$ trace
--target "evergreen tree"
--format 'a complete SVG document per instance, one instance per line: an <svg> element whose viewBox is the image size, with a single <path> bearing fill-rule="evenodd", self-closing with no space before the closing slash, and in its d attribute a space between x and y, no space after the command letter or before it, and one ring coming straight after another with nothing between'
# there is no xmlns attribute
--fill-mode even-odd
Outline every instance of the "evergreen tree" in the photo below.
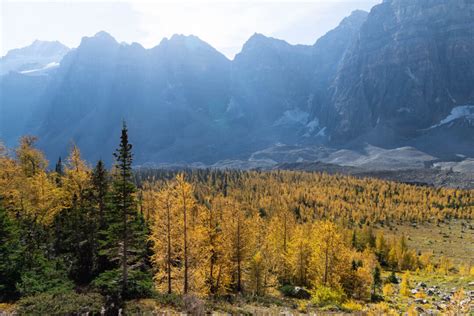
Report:
<svg viewBox="0 0 474 316"><path fill-rule="evenodd" d="M375 301L379 299L379 293L382 285L381 272L379 266L375 266L372 276L373 278L372 291L371 295L372 301Z"/></svg>
<svg viewBox="0 0 474 316"><path fill-rule="evenodd" d="M19 232L19 228L14 220L10 219L5 209L0 206L0 302L17 297L16 284L20 278L20 270L19 263L21 255L21 248Z"/></svg>
<svg viewBox="0 0 474 316"><path fill-rule="evenodd" d="M105 165L102 160L99 160L95 168L93 169L92 176L93 195L94 201L97 205L98 213L99 225L102 229L104 225L104 217L107 200L107 196L109 188L108 175Z"/></svg>
<svg viewBox="0 0 474 316"><path fill-rule="evenodd" d="M55 167L56 177L56 184L59 186L61 186L62 182L62 179L61 179L64 174L64 168L63 170L62 160L60 156L57 163Z"/></svg>
<svg viewBox="0 0 474 316"><path fill-rule="evenodd" d="M129 217L133 216L135 204L133 195L135 192L135 187L131 181L132 175L131 169L132 163L132 146L129 142L125 122L122 129L121 140L119 147L114 155L117 162L117 168L118 174L113 184L114 188L114 195L113 200L114 206L122 219L121 227L119 229L122 246L120 257L120 262L122 270L122 295L126 295L129 269L128 262L129 250L131 235L129 231L130 227L130 221Z"/></svg>
<svg viewBox="0 0 474 316"><path fill-rule="evenodd" d="M149 273L147 256L148 246L147 240L148 230L143 215L137 211L137 202L135 198L136 187L132 181L132 146L129 142L127 128L124 122L119 147L114 154L116 162L111 190L110 207L107 211L105 217L106 223L101 232L101 249L100 254L106 256L110 264L111 269L104 272L95 280L95 285L111 296L117 301L149 295L152 284L151 277Z"/></svg>

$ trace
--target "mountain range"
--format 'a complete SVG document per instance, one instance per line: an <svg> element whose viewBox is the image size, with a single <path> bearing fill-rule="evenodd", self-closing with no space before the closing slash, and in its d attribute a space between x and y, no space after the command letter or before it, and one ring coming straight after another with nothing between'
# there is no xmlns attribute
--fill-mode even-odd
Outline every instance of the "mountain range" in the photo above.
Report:
<svg viewBox="0 0 474 316"><path fill-rule="evenodd" d="M111 35L101 31L92 37L84 37L77 48L71 50L57 42L35 42L29 47L11 51L0 60L0 139L12 147L20 135L33 134L39 137L39 145L51 160L65 155L72 142L79 146L88 160L104 159L110 163L122 120L126 120L134 146L136 163L194 163L214 164L219 161L259 159L278 162L284 148L288 160L315 160L348 152L361 156L384 153L408 153L415 158L430 157L427 161L448 161L474 157L474 2L469 0L386 0L368 12L356 11L312 45L291 45L284 41L255 33L232 61L196 36L175 35L146 50L139 44L118 43ZM289 154L309 149L313 154L308 157ZM265 158L255 158L263 151Z"/></svg>

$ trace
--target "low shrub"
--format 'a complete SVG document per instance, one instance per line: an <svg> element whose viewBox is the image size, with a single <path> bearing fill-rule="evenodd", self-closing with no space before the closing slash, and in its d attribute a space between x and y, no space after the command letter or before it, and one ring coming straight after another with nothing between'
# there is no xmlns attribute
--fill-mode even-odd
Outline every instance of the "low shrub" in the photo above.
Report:
<svg viewBox="0 0 474 316"><path fill-rule="evenodd" d="M318 286L312 293L311 303L316 306L320 307L329 306L340 306L345 299L345 295L342 289L336 289L324 286Z"/></svg>
<svg viewBox="0 0 474 316"><path fill-rule="evenodd" d="M342 309L345 311L349 312L362 311L363 307L362 305L353 300L349 300L349 301L343 303L342 305Z"/></svg>
<svg viewBox="0 0 474 316"><path fill-rule="evenodd" d="M0 303L0 315L13 315L14 311L15 311L17 306L15 304L5 303Z"/></svg>
<svg viewBox="0 0 474 316"><path fill-rule="evenodd" d="M47 260L44 255L35 253L30 258L31 262L29 262L33 267L26 270L22 273L19 281L16 285L18 291L23 297L35 295L42 293L63 293L72 291L74 285L72 281L68 279L64 264L59 260Z"/></svg>
<svg viewBox="0 0 474 316"><path fill-rule="evenodd" d="M389 298L391 298L395 293L395 287L391 284L393 283L388 283L383 286L383 293L384 297Z"/></svg>
<svg viewBox="0 0 474 316"><path fill-rule="evenodd" d="M159 304L155 299L139 299L135 300L128 301L124 304L123 311L123 315L153 315L157 313L157 311L159 311L161 306Z"/></svg>
<svg viewBox="0 0 474 316"><path fill-rule="evenodd" d="M182 296L175 294L166 294L158 293L153 296L153 297L158 304L165 306L170 306L176 308L182 308L183 306L183 301Z"/></svg>
<svg viewBox="0 0 474 316"><path fill-rule="evenodd" d="M399 315L396 311L391 308L390 307L386 302L379 302L379 303L371 305L368 311L368 314L371 315Z"/></svg>
<svg viewBox="0 0 474 316"><path fill-rule="evenodd" d="M70 291L72 292L54 293L43 293L23 298L18 301L18 307L17 311L19 315L84 315L82 314L96 315L100 314L105 304L104 298L100 294L94 293L80 294Z"/></svg>
<svg viewBox="0 0 474 316"><path fill-rule="evenodd" d="M151 275L147 272L137 271L130 271L127 286L127 293L125 293L125 297L121 297L122 293L121 270L119 269L106 271L99 275L91 284L102 294L113 298L117 301L151 297L153 293L153 283Z"/></svg>

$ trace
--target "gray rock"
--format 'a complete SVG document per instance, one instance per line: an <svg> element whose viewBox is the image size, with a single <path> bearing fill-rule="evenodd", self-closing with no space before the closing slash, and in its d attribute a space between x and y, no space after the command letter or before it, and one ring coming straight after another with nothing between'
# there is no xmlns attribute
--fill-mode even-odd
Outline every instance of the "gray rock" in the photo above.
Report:
<svg viewBox="0 0 474 316"><path fill-rule="evenodd" d="M417 305L416 310L418 313L424 313L425 311L422 307L418 306Z"/></svg>
<svg viewBox="0 0 474 316"><path fill-rule="evenodd" d="M323 124L332 126L333 135L346 140L362 134L371 139L391 139L404 135L408 136L419 131L421 126L429 128L447 116L455 106L461 105L474 104L474 93L470 83L474 82L474 61L472 56L474 49L474 20L471 15L474 10L474 2L462 0L445 1L441 0L425 1L392 0L383 2L372 9L360 31L360 35L352 48L345 56L335 83L332 97L333 121ZM425 87L421 93L420 86Z"/></svg>
<svg viewBox="0 0 474 316"><path fill-rule="evenodd" d="M311 294L306 290L303 288L299 287L295 287L293 290L293 297L300 299L307 299L311 298Z"/></svg>

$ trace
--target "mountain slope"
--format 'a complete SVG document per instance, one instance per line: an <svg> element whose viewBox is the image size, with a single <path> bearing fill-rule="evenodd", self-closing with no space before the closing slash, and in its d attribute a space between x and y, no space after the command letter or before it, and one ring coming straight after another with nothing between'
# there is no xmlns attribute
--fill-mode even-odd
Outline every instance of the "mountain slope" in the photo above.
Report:
<svg viewBox="0 0 474 316"><path fill-rule="evenodd" d="M388 0L373 8L361 28L356 42L346 55L336 79L332 86L332 97L327 106L335 111L327 122L335 138L343 142L368 133L370 141L389 142L395 143L418 136L418 131L434 124L447 115L456 106L474 103L474 91L471 86L474 81L474 5L473 1L459 0L448 1L440 0L419 1L397 0Z"/></svg>
<svg viewBox="0 0 474 316"><path fill-rule="evenodd" d="M4 57L0 58L0 75L6 74L12 71L33 74L51 68L56 67L63 57L69 50L69 48L57 41L41 41L37 40L27 47L11 50Z"/></svg>
<svg viewBox="0 0 474 316"><path fill-rule="evenodd" d="M211 141L206 135L199 135L199 131L205 131L213 128L213 119L221 114L227 101L230 61L207 44L195 37L175 36L168 40L163 41L153 49L147 50L137 44L127 45L118 43L107 33L101 32L92 37L83 39L79 47L65 56L57 73L41 101L41 108L44 114L37 132L41 139L40 144L52 156L64 155L69 142L74 141L82 148L86 156L96 160L112 151L115 144L111 135L117 133L122 119L126 119L136 146L145 150L136 153L137 162L146 159L159 161L171 159L177 156L180 151L191 155L189 159L206 159L192 148Z"/></svg>
<svg viewBox="0 0 474 316"><path fill-rule="evenodd" d="M313 45L291 45L281 40L255 33L245 44L241 52L232 61L195 36L175 35L151 49L144 49L140 44L121 44L105 32L84 38L78 48L68 52L54 71L41 72L42 77L16 73L0 77L2 104L0 134L10 146L20 134L37 134L40 138L40 144L51 160L66 154L70 142L78 143L89 160L103 158L109 161L122 120L126 118L136 149L136 163L181 163L202 162L209 164L226 159L250 159L266 148L278 148L278 156L293 157L296 152L311 152L308 157L321 157L326 152L359 152L372 145L387 151L388 155L379 155L382 161L395 152L399 156L409 151L396 149L411 148L422 152L419 156L451 160L474 156L474 128L470 112L474 99L474 2L465 0L387 0L373 8L371 12L355 11Z"/></svg>
<svg viewBox="0 0 474 316"><path fill-rule="evenodd" d="M235 58L232 64L232 96L229 110L234 118L243 120L248 124L247 128L251 130L257 129L257 133L265 138L267 144L278 142L292 143L297 142L313 142L318 141L317 135L323 127L319 125L319 117L324 114L321 110L321 105L326 96L328 86L336 74L341 59L357 34L360 27L365 20L367 13L363 11L355 11L341 22L339 26L322 37L313 46L297 45L290 45L284 41L255 34L245 43L241 52Z"/></svg>

